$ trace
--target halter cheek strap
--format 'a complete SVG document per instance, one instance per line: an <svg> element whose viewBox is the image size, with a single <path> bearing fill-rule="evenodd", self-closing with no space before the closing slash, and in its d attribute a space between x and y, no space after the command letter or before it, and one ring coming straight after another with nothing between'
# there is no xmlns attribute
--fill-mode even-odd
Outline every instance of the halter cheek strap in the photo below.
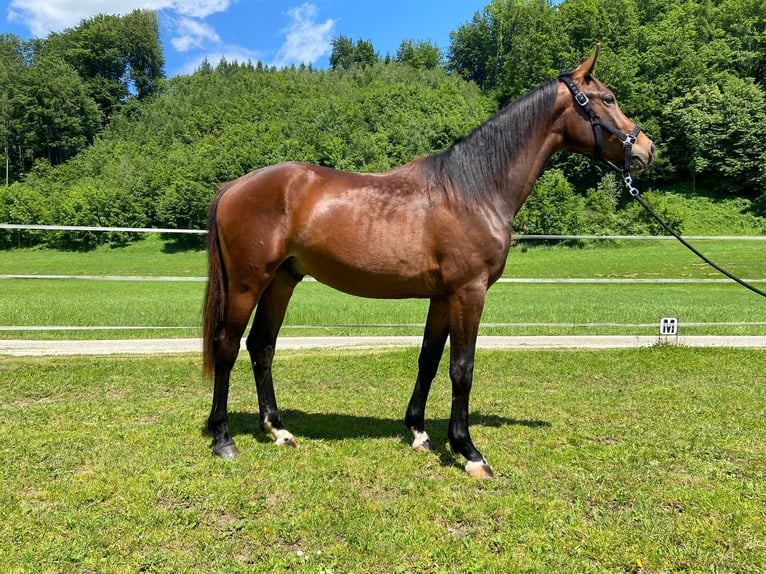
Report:
<svg viewBox="0 0 766 574"><path fill-rule="evenodd" d="M576 102L583 110L590 122L594 133L595 143L594 159L602 159L603 143L602 128L607 130L620 140L625 147L625 159L623 169L612 162L603 159L614 171L623 174L629 173L632 156L632 147L636 144L638 135L643 129L636 124L629 134L625 134L608 122L604 121L600 117L593 109L586 94L581 91L575 84L570 75L564 74L557 78L566 85L572 94Z"/></svg>

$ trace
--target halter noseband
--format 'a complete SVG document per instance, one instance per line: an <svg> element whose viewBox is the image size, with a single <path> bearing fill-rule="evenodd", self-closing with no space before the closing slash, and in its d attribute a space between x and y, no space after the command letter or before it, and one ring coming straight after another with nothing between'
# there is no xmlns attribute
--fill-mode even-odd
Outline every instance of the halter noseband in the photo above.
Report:
<svg viewBox="0 0 766 574"><path fill-rule="evenodd" d="M636 124L629 134L624 133L610 123L603 120L596 113L591 106L588 97L577 87L569 74L563 74L557 78L568 87L578 105L582 108L591 123L595 139L595 150L594 155L595 159L603 159L601 156L603 147L602 128L607 130L619 139L625 147L625 161L622 169L614 163L604 159L603 161L609 165L614 171L623 175L629 174L632 157L632 147L636 144L638 135L643 129Z"/></svg>

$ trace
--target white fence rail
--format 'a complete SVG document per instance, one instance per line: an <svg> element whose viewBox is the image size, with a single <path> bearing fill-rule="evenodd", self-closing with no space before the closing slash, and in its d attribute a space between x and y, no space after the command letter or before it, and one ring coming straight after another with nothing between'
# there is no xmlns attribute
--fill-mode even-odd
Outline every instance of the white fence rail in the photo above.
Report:
<svg viewBox="0 0 766 574"><path fill-rule="evenodd" d="M45 225L4 224L0 224L0 229L11 230L31 230L54 231L91 232L119 232L142 233L184 234L206 234L207 230L168 229L170 228L141 228L119 227L87 226Z"/></svg>

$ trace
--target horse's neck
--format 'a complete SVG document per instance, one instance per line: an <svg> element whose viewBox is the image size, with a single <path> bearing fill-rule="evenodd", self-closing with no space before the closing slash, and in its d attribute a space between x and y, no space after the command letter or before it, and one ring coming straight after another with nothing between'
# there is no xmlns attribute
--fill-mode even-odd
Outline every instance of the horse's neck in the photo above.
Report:
<svg viewBox="0 0 766 574"><path fill-rule="evenodd" d="M506 170L506 180L510 186L494 197L497 203L496 210L502 211L509 224L511 223L531 192L546 163L555 152L561 149L561 137L555 130L557 118L553 113L548 128L531 138L526 146L508 159Z"/></svg>

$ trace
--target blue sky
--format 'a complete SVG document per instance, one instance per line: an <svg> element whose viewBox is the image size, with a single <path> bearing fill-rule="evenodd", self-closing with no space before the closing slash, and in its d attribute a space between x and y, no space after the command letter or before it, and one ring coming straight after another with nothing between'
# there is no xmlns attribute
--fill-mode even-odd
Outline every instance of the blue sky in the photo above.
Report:
<svg viewBox="0 0 766 574"><path fill-rule="evenodd" d="M488 4L490 0L381 0L374 2L350 0L0 0L0 33L12 33L25 39L47 36L50 32L63 30L99 13L124 14L138 8L156 9L160 15L161 37L166 59L166 73L170 76L193 71L204 58L216 64L222 56L229 60L262 62L279 67L311 62L315 67L327 68L332 37L343 35L354 39L371 40L376 50L383 56L387 53L394 55L403 39L429 40L445 50L449 45L449 33L470 20L475 12Z"/></svg>

